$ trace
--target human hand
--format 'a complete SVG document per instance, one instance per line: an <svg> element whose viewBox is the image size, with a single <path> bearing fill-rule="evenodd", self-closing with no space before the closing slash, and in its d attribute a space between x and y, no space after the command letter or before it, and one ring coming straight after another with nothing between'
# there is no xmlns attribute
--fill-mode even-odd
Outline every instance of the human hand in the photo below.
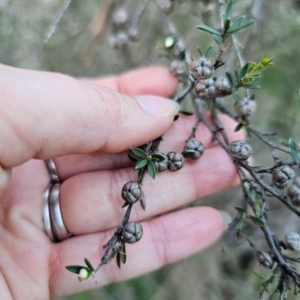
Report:
<svg viewBox="0 0 300 300"><path fill-rule="evenodd" d="M203 142L206 150L199 162L187 162L182 170L171 174L167 172L160 174L155 181L146 176L143 188L147 198L147 211L134 207L130 221L139 221L143 225L144 235L140 242L127 248L127 263L120 271L114 262L106 266L97 274L98 286L91 280L79 284L77 277L66 271L65 266L80 263L86 256L96 266L103 252L102 246L110 237L123 216L121 190L125 182L135 179L136 174L125 152L130 146L138 146L163 134L165 140L161 145L161 151L180 150L194 122L194 117L181 116L172 126L166 134L163 133L171 126L176 110L173 103L159 97L136 97L140 104L152 114L146 113L134 98L116 93L112 89L131 96L146 94L168 97L175 91L176 81L165 68L156 67L134 71L121 76L88 81L78 80L59 74L21 70L0 66L1 113L1 127L0 164L3 168L0 183L2 190L5 186L6 170L14 168L10 182L0 197L0 268L1 272L0 285L2 299L44 299L55 298L140 275L195 253L215 241L224 229L223 219L215 209L204 207L190 208L155 217L194 200L225 189L237 183L237 176L233 165L223 150L215 144L210 144L211 136L207 130L200 125L196 137ZM49 175L42 160L53 156L62 182L60 190L60 203L65 225L74 236L59 243L52 243L45 233L42 217L43 193L49 183ZM231 139L241 139L241 133L233 133L234 123L223 117Z"/></svg>

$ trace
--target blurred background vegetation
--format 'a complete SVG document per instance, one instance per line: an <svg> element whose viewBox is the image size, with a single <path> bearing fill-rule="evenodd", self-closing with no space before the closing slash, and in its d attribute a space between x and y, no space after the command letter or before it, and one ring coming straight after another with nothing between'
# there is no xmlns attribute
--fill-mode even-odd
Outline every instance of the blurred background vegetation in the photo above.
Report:
<svg viewBox="0 0 300 300"><path fill-rule="evenodd" d="M184 40L191 54L197 57L197 46L204 50L214 43L209 34L195 29L196 25L205 23L215 28L220 28L218 0L176 0L173 12L168 15L162 12L154 1L140 0L92 0L86 1L72 0L0 0L0 62L11 66L64 73L74 76L95 76L121 72L134 67L156 64L169 64L168 60L162 57L165 36L177 30ZM275 65L265 72L260 84L262 88L255 93L259 108L252 122L256 128L267 131L277 130L281 138L293 137L297 141L299 134L299 101L298 96L300 72L300 51L298 42L300 35L300 0L275 0L271 1L255 0L236 1L234 12L238 16L244 14L255 20L255 24L237 36L242 47L242 53L246 60L257 61L265 54L275 58ZM258 276L266 277L268 273L255 262L253 251L244 239L234 239L225 254L220 252L230 234L226 233L221 240L204 252L142 277L65 298L63 300L103 299L112 300L126 299L139 300L159 300L163 299L184 300L256 299L262 279ZM115 9L121 6L127 9L131 21L147 2L147 6L137 25L140 36L140 42L130 42L120 49L112 49L111 44L113 35L112 14ZM279 204L271 200L270 206L271 224L278 236L282 237L286 231L299 231L299 221ZM208 205L227 211L234 217L235 213L233 206L237 204L242 192L237 187L224 193L196 202L190 205ZM253 140L255 152L255 164L265 163L269 159L263 146ZM249 224L247 231L258 248L263 250L265 246L263 237ZM237 68L236 51L229 47L226 70ZM230 97L224 101L232 105L233 101ZM216 45L213 52L217 53Z"/></svg>

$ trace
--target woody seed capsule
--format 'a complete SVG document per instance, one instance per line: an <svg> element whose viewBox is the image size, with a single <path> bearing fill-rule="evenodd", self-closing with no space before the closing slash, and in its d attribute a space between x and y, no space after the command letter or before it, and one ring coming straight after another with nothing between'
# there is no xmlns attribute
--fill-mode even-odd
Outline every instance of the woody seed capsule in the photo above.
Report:
<svg viewBox="0 0 300 300"><path fill-rule="evenodd" d="M116 26L120 27L124 26L128 22L129 18L128 14L125 8L120 8L114 12L112 17L113 21L113 22Z"/></svg>
<svg viewBox="0 0 300 300"><path fill-rule="evenodd" d="M143 233L143 229L140 223L134 222L128 222L124 229L123 228L122 236L123 240L127 243L131 243L130 244L134 243L138 241L142 238Z"/></svg>
<svg viewBox="0 0 300 300"><path fill-rule="evenodd" d="M162 155L165 159L163 161L159 162L154 162L155 167L158 172L162 172L165 171L168 167L168 160L167 156L163 153L159 152L156 152L152 154L158 154Z"/></svg>
<svg viewBox="0 0 300 300"><path fill-rule="evenodd" d="M294 205L299 206L300 204L300 177L296 177L293 181L294 182L290 182L287 186L287 194L289 198Z"/></svg>
<svg viewBox="0 0 300 300"><path fill-rule="evenodd" d="M199 159L202 155L204 151L204 149L203 145L200 141L196 140L188 140L185 145L182 153L185 158L189 158L193 160L195 160Z"/></svg>
<svg viewBox="0 0 300 300"><path fill-rule="evenodd" d="M296 252L300 252L300 236L299 234L294 232L291 232L285 235L283 241L282 239L282 243L285 249L291 250Z"/></svg>
<svg viewBox="0 0 300 300"><path fill-rule="evenodd" d="M232 91L231 87L226 77L225 76L221 76L215 81L215 85L216 95L218 97L222 97L230 95Z"/></svg>
<svg viewBox="0 0 300 300"><path fill-rule="evenodd" d="M272 176L272 180L274 184L277 188L282 189L289 183L294 179L295 175L295 171L290 166L286 165L278 167L274 170Z"/></svg>
<svg viewBox="0 0 300 300"><path fill-rule="evenodd" d="M247 98L243 98L240 102L235 102L234 105L235 112L240 116L248 116L252 115L255 111L256 107L256 103L252 100Z"/></svg>
<svg viewBox="0 0 300 300"><path fill-rule="evenodd" d="M207 99L211 98L215 96L215 89L214 80L212 79L207 79L205 80L198 80L195 85L194 88L195 91L198 96L203 99Z"/></svg>
<svg viewBox="0 0 300 300"><path fill-rule="evenodd" d="M267 268L271 269L273 268L274 262L269 252L263 251L256 251L256 257L259 263Z"/></svg>
<svg viewBox="0 0 300 300"><path fill-rule="evenodd" d="M174 171L176 171L182 168L184 164L184 158L181 153L175 152L170 152L167 154L168 160L168 166L169 170Z"/></svg>
<svg viewBox="0 0 300 300"><path fill-rule="evenodd" d="M196 79L206 79L210 78L213 72L213 66L212 61L205 57L200 57L200 58L196 60L194 59L191 63L190 69L192 76Z"/></svg>
<svg viewBox="0 0 300 300"><path fill-rule="evenodd" d="M238 141L234 141L229 144L228 149L229 153L234 160L239 161L243 161L248 159L252 154L252 149L250 145L244 141L240 140L236 140Z"/></svg>
<svg viewBox="0 0 300 300"><path fill-rule="evenodd" d="M143 193L140 186L138 182L130 181L131 182L127 182L123 187L121 195L124 200L129 203L134 203L141 199Z"/></svg>

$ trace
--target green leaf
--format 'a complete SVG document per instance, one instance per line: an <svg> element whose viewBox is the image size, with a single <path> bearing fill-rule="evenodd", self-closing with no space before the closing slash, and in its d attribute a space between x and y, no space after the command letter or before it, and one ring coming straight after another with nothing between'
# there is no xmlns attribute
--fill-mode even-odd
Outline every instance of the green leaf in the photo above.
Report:
<svg viewBox="0 0 300 300"><path fill-rule="evenodd" d="M251 138L251 133L249 127L250 126L245 126L248 137Z"/></svg>
<svg viewBox="0 0 300 300"><path fill-rule="evenodd" d="M240 86L247 89L260 89L260 86L251 84L244 84Z"/></svg>
<svg viewBox="0 0 300 300"><path fill-rule="evenodd" d="M126 202L122 205L122 208L126 207L130 204L127 202Z"/></svg>
<svg viewBox="0 0 300 300"><path fill-rule="evenodd" d="M297 143L292 139L290 137L289 142L288 140L290 154L295 161L299 164L300 162L300 158L299 154L298 147Z"/></svg>
<svg viewBox="0 0 300 300"><path fill-rule="evenodd" d="M246 213L246 209L240 206L236 206L234 207L238 212L242 213Z"/></svg>
<svg viewBox="0 0 300 300"><path fill-rule="evenodd" d="M227 72L225 72L225 75L227 79L229 84L230 84L231 88L233 87L233 82L231 74Z"/></svg>
<svg viewBox="0 0 300 300"><path fill-rule="evenodd" d="M219 32L216 30L206 25L198 25L197 28L199 29L210 33L213 34L220 36L221 35L220 32Z"/></svg>
<svg viewBox="0 0 300 300"><path fill-rule="evenodd" d="M241 16L236 19L232 22L231 29L234 30L239 27L244 23L246 19L246 15L242 15L244 16Z"/></svg>
<svg viewBox="0 0 300 300"><path fill-rule="evenodd" d="M287 147L289 147L289 142L287 140L281 139L280 138L279 143Z"/></svg>
<svg viewBox="0 0 300 300"><path fill-rule="evenodd" d="M76 274L79 274L80 270L83 268L87 269L85 268L87 267L76 265L73 265L69 266L64 267L69 271Z"/></svg>
<svg viewBox="0 0 300 300"><path fill-rule="evenodd" d="M86 264L91 271L94 271L94 269L92 265L88 259L86 258L84 258L84 260Z"/></svg>
<svg viewBox="0 0 300 300"><path fill-rule="evenodd" d="M236 82L238 85L239 80L238 71L236 70L234 70Z"/></svg>
<svg viewBox="0 0 300 300"><path fill-rule="evenodd" d="M235 101L238 102L242 101L242 97L237 93L236 92L232 93L232 95Z"/></svg>
<svg viewBox="0 0 300 300"><path fill-rule="evenodd" d="M116 256L116 261L119 268L121 269L121 254L119 251Z"/></svg>
<svg viewBox="0 0 300 300"><path fill-rule="evenodd" d="M153 179L155 179L156 173L156 171L154 163L151 161L150 160L147 166L148 170L148 171L150 175Z"/></svg>
<svg viewBox="0 0 300 300"><path fill-rule="evenodd" d="M199 47L197 47L198 52L201 57L203 56L201 51Z"/></svg>
<svg viewBox="0 0 300 300"><path fill-rule="evenodd" d="M133 156L131 155L133 154L128 153L128 157L132 162L136 163L138 159Z"/></svg>
<svg viewBox="0 0 300 300"><path fill-rule="evenodd" d="M233 4L233 0L228 0L225 9L224 19L230 19L232 12Z"/></svg>
<svg viewBox="0 0 300 300"><path fill-rule="evenodd" d="M147 159L141 159L136 163L135 167L136 171L138 169L140 169L147 165L148 161Z"/></svg>
<svg viewBox="0 0 300 300"><path fill-rule="evenodd" d="M211 45L206 51L204 55L204 57L209 58L212 53L213 48Z"/></svg>
<svg viewBox="0 0 300 300"><path fill-rule="evenodd" d="M130 148L133 153L137 156L141 158L147 158L147 153L141 149L139 148L132 147Z"/></svg>
<svg viewBox="0 0 300 300"><path fill-rule="evenodd" d="M244 219L243 217L238 223L235 228L235 229L240 230L244 228L246 221L245 217Z"/></svg>
<svg viewBox="0 0 300 300"><path fill-rule="evenodd" d="M262 227L266 226L265 225L264 221L260 218L255 216L250 216L251 221L258 226Z"/></svg>
<svg viewBox="0 0 300 300"><path fill-rule="evenodd" d="M242 79L247 73L249 66L249 62L245 64L239 73L238 78L238 80Z"/></svg>
<svg viewBox="0 0 300 300"><path fill-rule="evenodd" d="M141 168L143 169L138 169L138 177L137 175L138 179L137 181L140 181L142 179L143 175L143 170L145 169Z"/></svg>
<svg viewBox="0 0 300 300"><path fill-rule="evenodd" d="M154 159L158 161L159 162L161 162L165 160L166 159L163 155L156 153L151 155L152 159Z"/></svg>
<svg viewBox="0 0 300 300"><path fill-rule="evenodd" d="M121 252L122 250L122 255L121 260L124 265L126 262L126 247L124 242L122 245L122 247Z"/></svg>
<svg viewBox="0 0 300 300"><path fill-rule="evenodd" d="M240 123L235 127L234 132L238 132L242 127L243 129L244 124Z"/></svg>
<svg viewBox="0 0 300 300"><path fill-rule="evenodd" d="M222 39L221 36L214 34L212 36L216 43L219 45L222 43Z"/></svg>
<svg viewBox="0 0 300 300"><path fill-rule="evenodd" d="M243 29L253 24L254 22L254 20L249 20L251 21L247 21L242 24L241 25L234 28L233 27L232 25L227 32L227 34L231 35L232 34L241 30L242 29Z"/></svg>
<svg viewBox="0 0 300 300"><path fill-rule="evenodd" d="M227 31L230 27L231 23L231 20L229 19L225 19L224 24L224 31L227 32Z"/></svg>
<svg viewBox="0 0 300 300"><path fill-rule="evenodd" d="M144 211L146 210L146 201L145 197L143 197L140 199L140 203Z"/></svg>

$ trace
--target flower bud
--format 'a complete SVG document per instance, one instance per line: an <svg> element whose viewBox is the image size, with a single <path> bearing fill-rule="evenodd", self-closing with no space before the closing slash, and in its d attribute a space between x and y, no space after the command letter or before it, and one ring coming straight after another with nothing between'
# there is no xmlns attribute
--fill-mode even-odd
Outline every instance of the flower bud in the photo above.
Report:
<svg viewBox="0 0 300 300"><path fill-rule="evenodd" d="M182 153L185 158L189 158L193 160L195 160L199 159L202 155L204 151L204 149L203 145L200 141L196 140L188 140L185 145Z"/></svg>
<svg viewBox="0 0 300 300"><path fill-rule="evenodd" d="M215 89L214 80L212 79L207 79L205 80L198 80L195 85L194 88L195 91L198 96L203 99L207 99L211 98L215 96Z"/></svg>
<svg viewBox="0 0 300 300"><path fill-rule="evenodd" d="M299 206L300 204L300 177L296 177L292 182L288 183L287 188L287 195L291 201L294 205Z"/></svg>
<svg viewBox="0 0 300 300"><path fill-rule="evenodd" d="M287 165L283 165L275 169L272 174L272 180L274 184L277 188L282 189L290 182L294 179L295 175L295 171L291 167Z"/></svg>
<svg viewBox="0 0 300 300"><path fill-rule="evenodd" d="M138 182L130 181L131 182L127 182L123 187L121 195L124 200L129 203L134 203L138 201L142 197L143 193L140 186Z"/></svg>
<svg viewBox="0 0 300 300"><path fill-rule="evenodd" d="M247 98L243 98L241 101L237 102L234 103L234 108L237 115L242 116L249 116L253 114L256 108L256 103L252 100Z"/></svg>
<svg viewBox="0 0 300 300"><path fill-rule="evenodd" d="M122 235L123 240L127 243L131 243L130 244L134 243L138 241L142 238L143 233L143 229L140 223L134 222L128 222L123 230Z"/></svg>
<svg viewBox="0 0 300 300"><path fill-rule="evenodd" d="M243 161L248 159L252 154L252 149L250 145L244 141L240 140L236 140L238 141L234 141L229 144L228 149L229 153L234 160L239 161Z"/></svg>
<svg viewBox="0 0 300 300"><path fill-rule="evenodd" d="M79 274L78 278L80 281L85 280L89 278L91 274L91 270L90 272L87 268L81 268L79 272Z"/></svg>
<svg viewBox="0 0 300 300"><path fill-rule="evenodd" d="M274 261L269 252L263 251L256 251L256 257L259 263L265 267L271 269L272 269L274 265Z"/></svg>
<svg viewBox="0 0 300 300"><path fill-rule="evenodd" d="M176 171L182 168L184 164L184 158L181 153L175 152L170 152L167 154L168 160L168 166L169 170L174 171Z"/></svg>
<svg viewBox="0 0 300 300"><path fill-rule="evenodd" d="M212 61L205 57L200 57L200 58L196 60L194 59L191 63L190 69L192 76L196 79L206 79L210 78L213 72L213 66Z"/></svg>
<svg viewBox="0 0 300 300"><path fill-rule="evenodd" d="M285 235L282 241L282 244L285 249L291 250L297 252L299 252L300 250L300 236L299 234L294 232L290 232Z"/></svg>
<svg viewBox="0 0 300 300"><path fill-rule="evenodd" d="M216 95L218 97L222 97L230 95L232 93L232 89L226 77L227 76L221 76L215 81L215 85Z"/></svg>
<svg viewBox="0 0 300 300"><path fill-rule="evenodd" d="M165 159L163 161L159 162L154 162L155 167L158 172L162 172L165 171L168 167L168 160L167 156L163 153L159 152L156 152L152 154L158 154L162 155Z"/></svg>

